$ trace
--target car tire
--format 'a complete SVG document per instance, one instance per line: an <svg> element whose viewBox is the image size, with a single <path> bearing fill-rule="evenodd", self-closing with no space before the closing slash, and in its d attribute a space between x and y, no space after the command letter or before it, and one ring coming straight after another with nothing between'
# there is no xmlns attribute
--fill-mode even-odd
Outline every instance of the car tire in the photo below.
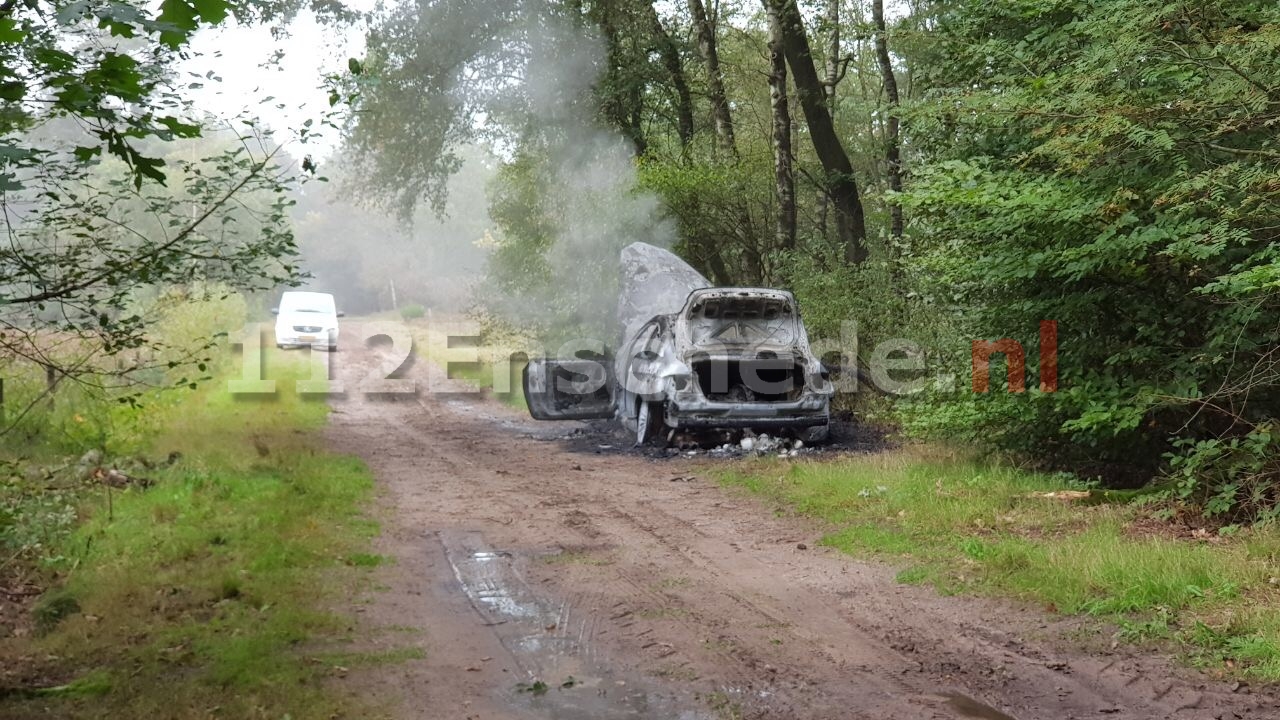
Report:
<svg viewBox="0 0 1280 720"><path fill-rule="evenodd" d="M830 435L830 425L822 425L807 428L797 434L799 439L807 445L818 445L828 442Z"/></svg>

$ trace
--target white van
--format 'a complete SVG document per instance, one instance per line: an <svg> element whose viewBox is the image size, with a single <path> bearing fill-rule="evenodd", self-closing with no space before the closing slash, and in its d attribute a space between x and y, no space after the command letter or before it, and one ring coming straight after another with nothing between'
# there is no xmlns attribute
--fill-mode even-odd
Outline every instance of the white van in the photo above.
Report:
<svg viewBox="0 0 1280 720"><path fill-rule="evenodd" d="M345 313L337 312L333 294L299 291L287 291L282 294L279 306L271 311L276 315L275 332L277 348L306 346L333 351L337 348L339 333L337 318L342 317Z"/></svg>

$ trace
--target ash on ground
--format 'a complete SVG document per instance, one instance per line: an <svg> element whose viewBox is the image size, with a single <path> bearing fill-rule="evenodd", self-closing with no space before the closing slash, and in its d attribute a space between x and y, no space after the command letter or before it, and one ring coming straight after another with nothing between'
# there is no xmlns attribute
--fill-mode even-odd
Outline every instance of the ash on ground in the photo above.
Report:
<svg viewBox="0 0 1280 720"><path fill-rule="evenodd" d="M616 422L602 420L577 423L570 430L540 435L540 439L564 442L571 451L582 453L639 455L656 459L683 457L729 458L764 457L781 457L796 458L856 453L873 453L891 448L894 444L885 428L857 422L849 418L832 418L830 441L812 447L791 437L746 431L718 431L689 435L677 435L664 447L651 446L635 447L633 435L625 431Z"/></svg>

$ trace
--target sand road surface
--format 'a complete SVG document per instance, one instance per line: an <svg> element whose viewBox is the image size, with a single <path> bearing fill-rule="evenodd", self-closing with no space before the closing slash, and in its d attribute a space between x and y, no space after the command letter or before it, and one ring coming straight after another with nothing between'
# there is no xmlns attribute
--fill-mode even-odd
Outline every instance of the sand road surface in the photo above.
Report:
<svg viewBox="0 0 1280 720"><path fill-rule="evenodd" d="M354 670L338 683L367 695L397 717L431 720L546 718L561 720L767 718L780 720L958 718L1066 720L1072 718L1280 718L1280 700L1274 692L1214 681L1159 658L1112 646L1105 634L1082 644L1080 625L1030 608L978 598L939 597L932 589L897 584L893 567L814 547L823 528L776 514L768 504L719 487L704 476L707 461L655 459L565 439L576 423L539 423L444 379L438 369L419 362L403 374L418 385L418 393L362 394L355 388L389 356L351 342L333 357L335 376L347 382L348 395L335 398L327 439L332 449L361 456L371 467L378 483L379 551L394 560L372 573L370 589L352 602L371 646L421 644L424 658Z"/></svg>

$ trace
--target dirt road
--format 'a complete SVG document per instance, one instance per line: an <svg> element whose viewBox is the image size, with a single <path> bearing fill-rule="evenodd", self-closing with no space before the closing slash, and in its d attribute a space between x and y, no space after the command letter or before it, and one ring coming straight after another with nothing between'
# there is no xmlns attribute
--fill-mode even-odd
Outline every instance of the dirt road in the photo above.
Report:
<svg viewBox="0 0 1280 720"><path fill-rule="evenodd" d="M352 344L334 357L338 376L348 381L349 396L336 400L328 436L332 449L362 456L379 482L380 550L395 561L377 572L360 614L374 644L419 639L426 658L353 673L345 682L409 719L550 718L567 720L747 718L797 719L902 718L1280 718L1276 695L1228 686L1095 639L1093 652L1076 647L1082 634L1075 623L995 601L938 596L932 589L898 585L893 568L813 547L822 529L773 514L773 508L714 486L685 460L659 460L609 451L593 452L561 439L575 424L540 424L476 394L439 392L463 389L421 362L406 375L419 385L419 394L363 397L352 389L384 356Z"/></svg>

